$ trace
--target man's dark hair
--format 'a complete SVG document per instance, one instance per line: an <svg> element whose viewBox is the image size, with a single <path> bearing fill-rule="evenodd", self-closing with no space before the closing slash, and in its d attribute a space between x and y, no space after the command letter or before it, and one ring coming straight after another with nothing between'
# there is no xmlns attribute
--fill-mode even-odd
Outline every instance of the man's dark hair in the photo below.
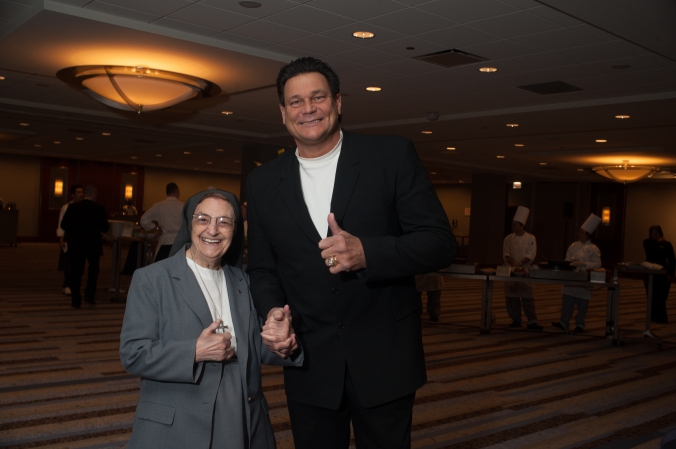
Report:
<svg viewBox="0 0 676 449"><path fill-rule="evenodd" d="M70 189L70 194L74 196L78 188L84 189L84 187L83 186L79 184L74 184Z"/></svg>
<svg viewBox="0 0 676 449"><path fill-rule="evenodd" d="M312 57L302 57L293 61L281 68L276 81L280 105L285 105L284 90L284 86L288 80L300 74L316 72L322 74L327 80L331 93L334 98L340 93L340 82L338 76L328 64L322 61Z"/></svg>
<svg viewBox="0 0 676 449"><path fill-rule="evenodd" d="M171 182L167 184L166 189L166 195L168 196L173 194L177 192L179 189L176 183L172 182Z"/></svg>

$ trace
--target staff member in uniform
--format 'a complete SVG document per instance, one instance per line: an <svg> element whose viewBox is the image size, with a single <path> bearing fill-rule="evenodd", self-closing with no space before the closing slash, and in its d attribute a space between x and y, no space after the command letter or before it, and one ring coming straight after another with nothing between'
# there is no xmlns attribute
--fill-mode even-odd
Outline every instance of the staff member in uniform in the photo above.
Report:
<svg viewBox="0 0 676 449"><path fill-rule="evenodd" d="M529 209L523 206L519 206L512 222L512 233L505 238L503 245L503 257L507 265L514 268L522 268L526 271L530 270L531 264L536 255L536 239L532 234L525 232L525 226L529 213ZM505 289L506 305L508 314L512 320L510 327L519 329L522 325L521 307L528 320L527 328L533 330L543 330L542 326L538 326L534 300L534 290L531 284L523 282L505 282Z"/></svg>
<svg viewBox="0 0 676 449"><path fill-rule="evenodd" d="M654 275L653 282L653 293L651 315L651 321L662 324L668 323L668 319L666 307L666 301L669 294L670 285L674 278L676 267L676 261L672 244L664 239L662 230L659 225L654 225L649 228L649 238L644 240L643 244L646 255L646 261L661 265L667 271L667 275ZM643 277L647 292L648 284L648 276Z"/></svg>
<svg viewBox="0 0 676 449"><path fill-rule="evenodd" d="M590 235L595 231L601 221L601 218L592 213L583 224L578 231L578 241L571 244L567 251L565 260L571 261L571 266L575 266L579 270L587 270L601 267L601 253L597 246L592 243L589 239ZM562 291L562 308L560 322L552 322L552 326L564 330L569 330L569 321L572 316L574 308L577 307L577 313L575 319L576 326L573 332L580 333L584 331L585 323L585 318L587 313L589 302L592 296L592 291L590 288L571 286L563 286Z"/></svg>

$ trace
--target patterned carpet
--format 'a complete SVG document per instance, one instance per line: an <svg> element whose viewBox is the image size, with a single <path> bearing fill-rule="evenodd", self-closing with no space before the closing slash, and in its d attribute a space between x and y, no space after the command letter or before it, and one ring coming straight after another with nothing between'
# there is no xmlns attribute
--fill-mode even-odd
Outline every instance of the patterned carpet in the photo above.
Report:
<svg viewBox="0 0 676 449"><path fill-rule="evenodd" d="M413 448L554 448L658 448L661 437L676 426L676 324L653 325L653 331L665 340L661 348L642 335L645 319L645 295L641 280L621 279L620 333L624 344L615 346L605 336L605 291L596 291L589 310L585 334L565 335L548 324L558 317L561 302L560 287L536 285L536 305L543 332L509 329L501 286L496 284L494 296L495 329L488 335L479 335L481 284L471 280L447 280L442 299L443 312L439 324L422 319L429 382L417 393L413 422ZM122 448L129 437L138 394L139 379L125 373L118 359L118 339L125 304L109 302L110 249L102 261L97 305L71 310L69 298L61 294L61 275L56 271L58 248L56 244L22 244L18 248L0 247L0 448ZM280 368L263 368L263 381L279 448L293 448ZM676 293L672 290L668 306L672 323L676 323ZM123 287L127 286L131 277L122 276Z"/></svg>

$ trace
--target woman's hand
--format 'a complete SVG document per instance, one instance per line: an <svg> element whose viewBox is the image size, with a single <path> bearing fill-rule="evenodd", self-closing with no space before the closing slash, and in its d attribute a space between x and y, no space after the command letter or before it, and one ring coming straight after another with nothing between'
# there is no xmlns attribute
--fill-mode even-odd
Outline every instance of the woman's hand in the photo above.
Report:
<svg viewBox="0 0 676 449"><path fill-rule="evenodd" d="M272 352L284 358L292 354L298 347L296 336L291 323L292 319L291 312L289 306L285 304L284 308L272 308L268 314L268 317L261 334L265 346Z"/></svg>
<svg viewBox="0 0 676 449"><path fill-rule="evenodd" d="M220 326L221 320L217 318L210 326L203 330L196 344L195 363L206 361L215 361L219 362L231 359L234 353L231 347L231 341L232 335L228 332L220 333L216 333L216 329Z"/></svg>

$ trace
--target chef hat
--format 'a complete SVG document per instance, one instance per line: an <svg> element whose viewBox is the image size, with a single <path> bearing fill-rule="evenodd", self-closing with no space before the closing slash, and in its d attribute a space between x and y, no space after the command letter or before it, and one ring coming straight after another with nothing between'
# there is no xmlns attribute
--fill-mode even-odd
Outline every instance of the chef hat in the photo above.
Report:
<svg viewBox="0 0 676 449"><path fill-rule="evenodd" d="M596 229L602 220L601 219L601 218L596 215L592 213L586 220L582 225L581 228L587 232L587 233L592 234Z"/></svg>
<svg viewBox="0 0 676 449"><path fill-rule="evenodd" d="M513 220L525 225L526 222L529 214L529 209L523 206L519 206L517 210L513 219Z"/></svg>

